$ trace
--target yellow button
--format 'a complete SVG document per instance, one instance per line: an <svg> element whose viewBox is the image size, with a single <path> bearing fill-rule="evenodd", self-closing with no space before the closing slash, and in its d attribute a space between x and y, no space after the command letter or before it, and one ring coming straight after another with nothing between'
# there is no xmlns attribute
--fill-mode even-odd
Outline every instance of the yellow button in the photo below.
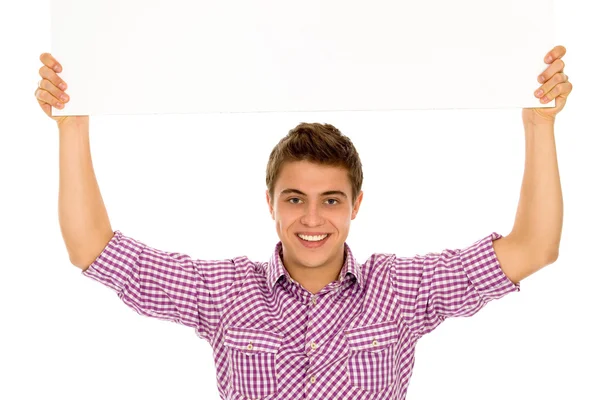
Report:
<svg viewBox="0 0 600 400"><path fill-rule="evenodd" d="M372 344L373 346L377 346L378 344L377 340L373 340Z"/></svg>
<svg viewBox="0 0 600 400"><path fill-rule="evenodd" d="M248 351L249 350L252 350L253 348L252 342L251 344L250 342L247 346Z"/></svg>
<svg viewBox="0 0 600 400"><path fill-rule="evenodd" d="M311 376L310 381L311 383L315 383L316 381L316 380L315 376Z"/></svg>
<svg viewBox="0 0 600 400"><path fill-rule="evenodd" d="M315 342L312 342L310 346L311 346L312 349L316 349L317 346Z"/></svg>
<svg viewBox="0 0 600 400"><path fill-rule="evenodd" d="M313 297L312 299L312 303L316 305L317 301L316 297Z"/></svg>

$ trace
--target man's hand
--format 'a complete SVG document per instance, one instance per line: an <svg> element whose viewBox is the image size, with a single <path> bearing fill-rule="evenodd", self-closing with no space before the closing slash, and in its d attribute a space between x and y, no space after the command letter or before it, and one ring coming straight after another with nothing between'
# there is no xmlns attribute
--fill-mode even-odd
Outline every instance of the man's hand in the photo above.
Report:
<svg viewBox="0 0 600 400"><path fill-rule="evenodd" d="M571 92L573 87L564 71L565 64L562 58L566 53L566 48L563 46L557 46L546 55L544 62L551 65L538 77L538 82L544 84L534 92L535 97L539 98L541 103L545 104L556 98L555 108L524 108L522 113L524 123L544 124L553 123L557 114L564 108L568 96Z"/></svg>

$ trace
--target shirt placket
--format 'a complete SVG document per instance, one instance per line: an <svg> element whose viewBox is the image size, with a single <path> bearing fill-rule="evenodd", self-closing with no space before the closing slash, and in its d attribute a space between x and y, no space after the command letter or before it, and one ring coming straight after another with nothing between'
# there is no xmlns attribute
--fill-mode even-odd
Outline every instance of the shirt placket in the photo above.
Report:
<svg viewBox="0 0 600 400"><path fill-rule="evenodd" d="M314 326L317 326L316 321L318 313L318 307L322 305L320 303L325 299L316 295L311 295L309 302L309 312L307 333L305 339L305 353L308 358L308 366L306 372L306 394L311 391L310 385L314 385L316 383L317 379L315 372L315 357L318 350L319 333Z"/></svg>
<svg viewBox="0 0 600 400"><path fill-rule="evenodd" d="M328 290L321 291L318 295L312 294L309 299L308 306L308 323L304 345L304 349L308 359L308 364L305 376L305 398L308 398L309 393L314 392L315 385L318 385L319 379L317 368L316 360L323 358L317 357L322 350L322 339L324 335L323 328L319 329L320 325L318 323L322 317L322 313L326 310L328 302L332 301L332 298L339 288L339 282L334 282Z"/></svg>

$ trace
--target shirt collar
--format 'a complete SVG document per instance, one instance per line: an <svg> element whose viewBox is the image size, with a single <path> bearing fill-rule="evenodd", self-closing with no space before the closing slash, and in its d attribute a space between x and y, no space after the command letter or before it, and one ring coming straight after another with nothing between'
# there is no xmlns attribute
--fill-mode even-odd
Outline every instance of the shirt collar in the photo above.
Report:
<svg viewBox="0 0 600 400"><path fill-rule="evenodd" d="M291 278L288 272L285 268L282 261L282 243L280 240L276 245L272 256L267 265L267 282L270 289L273 289L278 280L283 276L287 278ZM359 287L363 287L363 281L362 272L360 266L353 256L348 244L344 242L345 260L337 280L343 281L349 273L350 274L355 277Z"/></svg>

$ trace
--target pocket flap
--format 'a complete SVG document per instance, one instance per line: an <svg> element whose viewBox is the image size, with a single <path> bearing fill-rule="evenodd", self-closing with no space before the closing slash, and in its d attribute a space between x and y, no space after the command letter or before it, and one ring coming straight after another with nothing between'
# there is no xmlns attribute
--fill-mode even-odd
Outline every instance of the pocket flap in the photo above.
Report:
<svg viewBox="0 0 600 400"><path fill-rule="evenodd" d="M397 342L399 335L399 329L397 321L385 321L369 325L356 327L345 330L344 333L349 345L350 349L355 351L368 350L377 351L382 348Z"/></svg>
<svg viewBox="0 0 600 400"><path fill-rule="evenodd" d="M282 341L282 335L276 332L272 332L261 329L230 326L225 333L224 345L249 354L260 352L277 353Z"/></svg>

